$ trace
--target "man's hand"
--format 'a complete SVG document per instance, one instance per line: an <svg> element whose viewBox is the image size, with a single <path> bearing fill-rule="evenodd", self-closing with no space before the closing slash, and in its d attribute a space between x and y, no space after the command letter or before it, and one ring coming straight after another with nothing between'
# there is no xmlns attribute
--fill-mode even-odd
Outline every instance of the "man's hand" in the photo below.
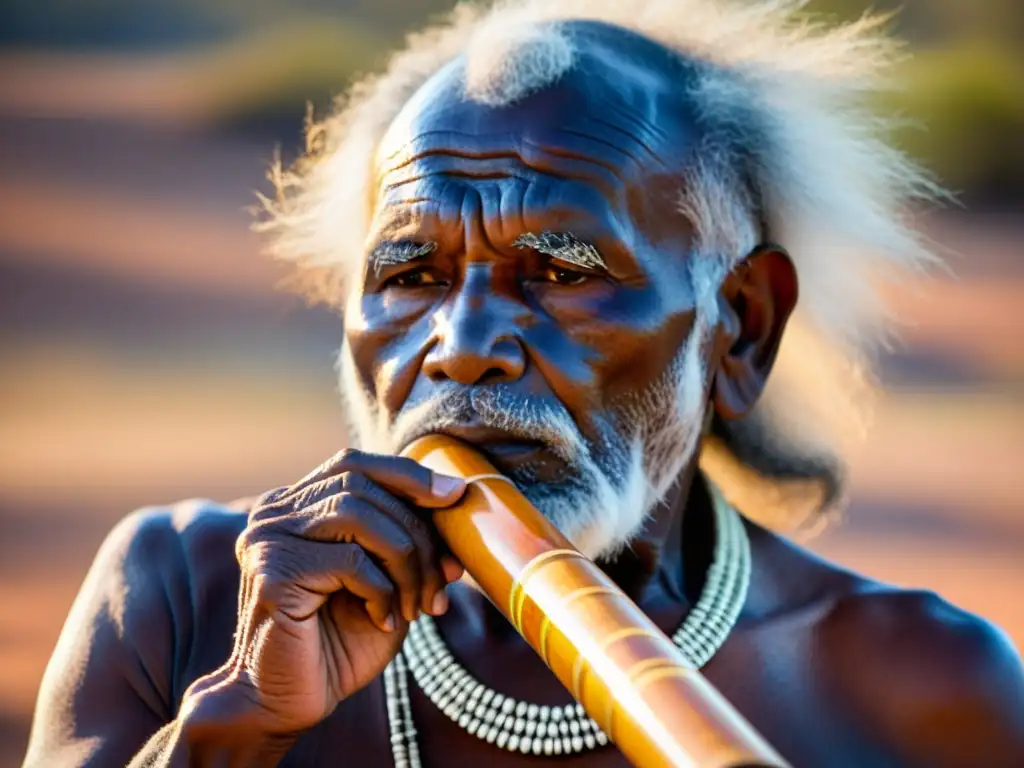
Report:
<svg viewBox="0 0 1024 768"><path fill-rule="evenodd" d="M292 487L275 490L259 499L235 548L241 572L238 621L232 658L217 671L196 681L185 695L182 712L193 711L201 725L229 721L266 737L296 737L328 716L339 702L376 678L399 650L410 622L422 611L440 616L449 606L443 587L461 576L462 566L445 551L424 509L449 507L464 494L464 481L434 473L410 459L345 450Z"/></svg>

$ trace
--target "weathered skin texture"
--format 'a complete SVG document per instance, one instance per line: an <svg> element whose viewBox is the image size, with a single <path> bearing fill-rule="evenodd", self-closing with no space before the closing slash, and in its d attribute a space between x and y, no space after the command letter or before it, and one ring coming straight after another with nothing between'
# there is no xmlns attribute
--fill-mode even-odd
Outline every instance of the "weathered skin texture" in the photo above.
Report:
<svg viewBox="0 0 1024 768"><path fill-rule="evenodd" d="M584 435L611 401L642 390L663 373L694 325L695 304L686 270L692 235L674 208L674 195L701 130L661 69L652 46L622 39L590 47L582 68L516 106L494 110L453 98L454 68L439 75L397 121L377 156L380 187L373 226L375 238L438 243L429 256L376 273L369 268L345 319L360 378L390 417L442 386L484 387L500 383L532 398L555 398L567 408ZM429 508L454 502L462 489L430 490L435 479L396 460L352 454L326 465L294 488L227 507L198 502L135 514L111 533L72 613L43 685L26 766L187 765L391 766L381 671L399 644L409 616L432 607L436 588L459 574L429 530ZM738 625L704 673L795 766L1012 766L1024 764L1024 680L1019 659L1001 632L928 593L898 591L836 568L750 523L753 559L752 587ZM784 252L767 248L729 276L718 295L720 317L706 349L706 398L722 417L742 416L758 398L796 294L795 274ZM699 593L712 547L707 489L691 462L641 538L607 569L663 630L674 631ZM486 685L538 703L567 703L568 694L487 601L470 587L453 583L440 627L456 657ZM425 765L527 765L539 762L486 744L458 729L413 686L412 705ZM310 589L308 571L327 562L301 556L316 546L363 547L395 587L337 585ZM517 235L548 230L572 232L596 244L612 276L588 275L513 247ZM249 610L266 610L279 632L258 649L263 661L239 672ZM622 756L612 747L560 761L566 765L623 766ZM310 542L309 509L338 515L326 544ZM326 504L341 491L365 500L358 507ZM269 581L279 587L274 600L253 601ZM557 473L558 459L540 450L533 458ZM391 605L397 614L395 632L382 631ZM463 438L485 438L468 424Z"/></svg>

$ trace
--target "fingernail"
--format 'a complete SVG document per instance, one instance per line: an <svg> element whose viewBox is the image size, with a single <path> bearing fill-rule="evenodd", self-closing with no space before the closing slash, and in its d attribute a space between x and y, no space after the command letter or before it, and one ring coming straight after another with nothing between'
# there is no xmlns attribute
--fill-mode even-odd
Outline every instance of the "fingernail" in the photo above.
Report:
<svg viewBox="0 0 1024 768"><path fill-rule="evenodd" d="M431 491L434 496L444 498L462 490L466 483L460 478L434 473L432 479Z"/></svg>
<svg viewBox="0 0 1024 768"><path fill-rule="evenodd" d="M393 632L395 628L395 619L393 615L389 614L384 621L384 627L387 632Z"/></svg>
<svg viewBox="0 0 1024 768"><path fill-rule="evenodd" d="M444 614L448 607L449 601L444 590L439 590L435 595L432 601L431 610L431 614L434 616L440 616Z"/></svg>

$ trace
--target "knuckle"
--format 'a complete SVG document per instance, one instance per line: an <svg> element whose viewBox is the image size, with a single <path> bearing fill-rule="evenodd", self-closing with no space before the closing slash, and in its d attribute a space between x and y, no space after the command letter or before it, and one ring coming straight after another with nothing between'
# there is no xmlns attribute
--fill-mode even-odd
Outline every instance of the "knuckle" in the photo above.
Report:
<svg viewBox="0 0 1024 768"><path fill-rule="evenodd" d="M333 463L337 466L342 467L351 466L360 463L364 455L362 451L352 447L343 449L337 453Z"/></svg>
<svg viewBox="0 0 1024 768"><path fill-rule="evenodd" d="M248 515L247 524L251 527L277 518L288 514L293 506L287 495L293 490L289 487L282 487L273 490L260 497Z"/></svg>
<svg viewBox="0 0 1024 768"><path fill-rule="evenodd" d="M243 533L239 538L238 552L240 565L243 572L252 579L265 571L271 555L271 547L268 541L257 541L250 539L243 542L247 534Z"/></svg>
<svg viewBox="0 0 1024 768"><path fill-rule="evenodd" d="M237 557L240 563L247 559L248 553L253 546L257 543L257 536L256 531L259 526L249 526L240 533L236 540L235 549Z"/></svg>
<svg viewBox="0 0 1024 768"><path fill-rule="evenodd" d="M408 561L412 559L417 552L417 547L411 538L404 538L395 548L395 555L402 561Z"/></svg>
<svg viewBox="0 0 1024 768"><path fill-rule="evenodd" d="M255 523L250 523L240 535L238 539L238 546L244 550L247 550L253 547L267 542L272 539L277 518L269 520L259 521Z"/></svg>
<svg viewBox="0 0 1024 768"><path fill-rule="evenodd" d="M339 564L339 568L344 571L355 574L363 572L369 564L369 559L361 546L354 544L346 544L340 549Z"/></svg>
<svg viewBox="0 0 1024 768"><path fill-rule="evenodd" d="M390 581L383 576L362 547L355 544L346 545L346 552L342 557L344 570L352 576L380 591L394 590Z"/></svg>
<svg viewBox="0 0 1024 768"><path fill-rule="evenodd" d="M365 506L358 497L346 492L342 492L333 496L328 500L327 504L329 511L343 522L352 523L365 516L366 512Z"/></svg>
<svg viewBox="0 0 1024 768"><path fill-rule="evenodd" d="M327 497L320 506L317 512L310 522L311 527L322 523L328 525L331 530L339 530L349 533L351 528L357 517L357 512L349 500L345 498L344 493Z"/></svg>
<svg viewBox="0 0 1024 768"><path fill-rule="evenodd" d="M269 614L274 614L286 599L287 581L272 572L263 572L254 577L252 583L252 600Z"/></svg>
<svg viewBox="0 0 1024 768"><path fill-rule="evenodd" d="M341 485L343 490L356 494L372 492L376 487L362 472L346 471L341 475Z"/></svg>
<svg viewBox="0 0 1024 768"><path fill-rule="evenodd" d="M317 497L320 486L317 482L316 484L308 485L302 488L296 495L294 499L294 509L304 510L314 503Z"/></svg>
<svg viewBox="0 0 1024 768"><path fill-rule="evenodd" d="M433 544L427 524L405 507L401 507L394 513L399 521L409 532L417 544L424 552L429 553L433 551Z"/></svg>

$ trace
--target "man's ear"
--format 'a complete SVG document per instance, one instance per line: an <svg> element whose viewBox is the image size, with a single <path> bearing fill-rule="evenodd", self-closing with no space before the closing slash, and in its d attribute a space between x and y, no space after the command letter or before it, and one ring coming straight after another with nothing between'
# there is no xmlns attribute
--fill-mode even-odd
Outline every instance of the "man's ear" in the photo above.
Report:
<svg viewBox="0 0 1024 768"><path fill-rule="evenodd" d="M780 245L762 244L750 253L727 277L722 289L720 305L723 309L719 325L719 339L716 345L717 367L714 376L711 396L715 411L720 418L730 420L740 418L748 414L762 394L776 357L786 323L797 301L798 285L796 271L788 254Z"/></svg>

